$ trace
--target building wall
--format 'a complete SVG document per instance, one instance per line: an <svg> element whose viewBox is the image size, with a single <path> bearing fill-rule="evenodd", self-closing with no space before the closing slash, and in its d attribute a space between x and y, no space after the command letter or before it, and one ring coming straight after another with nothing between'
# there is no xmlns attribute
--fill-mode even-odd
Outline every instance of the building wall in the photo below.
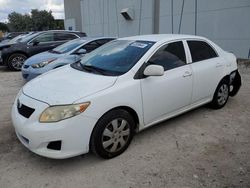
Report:
<svg viewBox="0 0 250 188"><path fill-rule="evenodd" d="M64 0L65 18L65 29L68 30L74 30L81 31L82 29L82 18L81 13L80 0Z"/></svg>
<svg viewBox="0 0 250 188"><path fill-rule="evenodd" d="M159 23L159 33L170 33L195 34L207 37L215 42L225 49L225 50L234 52L238 57L247 58L249 54L250 46L250 26L249 22L250 16L250 0L197 0L197 12L195 11L196 4L196 0L160 0ZM117 36L121 37L126 36L142 34L149 34L154 32L154 2L158 0L78 0L78 3L80 3L81 21L82 30L86 32L90 36ZM134 21L126 21L120 13L123 8L130 8L134 10ZM67 6L72 6L76 0L65 0L65 7L72 12L76 13L75 9ZM181 20L182 7L183 9L182 19ZM66 13L65 17L69 18Z"/></svg>
<svg viewBox="0 0 250 188"><path fill-rule="evenodd" d="M83 28L85 32L92 36L100 35L119 36L128 36L138 34L145 34L152 33L152 17L153 13L152 8L153 0L143 0L143 2L140 0L125 0L127 1L119 0L81 0L82 22ZM133 9L134 13L134 17L133 21L127 21L122 17L120 13L123 8L129 8Z"/></svg>
<svg viewBox="0 0 250 188"><path fill-rule="evenodd" d="M249 58L250 46L250 25L248 20L250 19L250 0L197 0L197 35L205 36L212 40L216 43L220 45L225 50L234 52L238 57ZM173 29L174 33L178 33L180 28L180 33L191 34L195 34L195 0L185 0L183 15L181 25L180 20L183 0L174 0L173 9L173 21L174 19ZM172 0L161 0L160 11L160 33L172 33L172 21L171 6Z"/></svg>

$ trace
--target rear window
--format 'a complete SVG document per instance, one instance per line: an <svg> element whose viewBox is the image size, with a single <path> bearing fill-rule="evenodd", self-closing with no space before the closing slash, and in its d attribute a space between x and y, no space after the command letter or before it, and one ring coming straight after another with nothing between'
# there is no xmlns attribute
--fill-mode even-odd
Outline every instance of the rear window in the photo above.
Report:
<svg viewBox="0 0 250 188"><path fill-rule="evenodd" d="M194 62L196 62L204 60L213 58L218 57L217 53L215 51L209 44L203 41L187 41L191 54L193 63Z"/></svg>

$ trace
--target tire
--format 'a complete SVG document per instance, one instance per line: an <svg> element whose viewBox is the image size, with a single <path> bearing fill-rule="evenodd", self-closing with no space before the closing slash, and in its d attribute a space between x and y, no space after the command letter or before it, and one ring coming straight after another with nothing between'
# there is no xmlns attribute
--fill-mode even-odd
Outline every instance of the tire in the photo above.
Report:
<svg viewBox="0 0 250 188"><path fill-rule="evenodd" d="M219 84L217 87L213 97L213 99L211 103L211 107L215 109L219 109L223 107L224 107L228 100L229 96L229 84L227 80L225 79L223 79Z"/></svg>
<svg viewBox="0 0 250 188"><path fill-rule="evenodd" d="M16 71L20 71L24 63L24 62L27 58L27 56L23 54L19 53L14 53L16 54L13 54L8 58L7 65L10 70Z"/></svg>
<svg viewBox="0 0 250 188"><path fill-rule="evenodd" d="M90 145L92 152L101 157L107 159L113 158L119 155L125 151L128 147L134 135L135 122L133 118L127 111L120 109L116 110L114 110L109 112L102 117L98 122L95 127L92 133L90 144Z"/></svg>

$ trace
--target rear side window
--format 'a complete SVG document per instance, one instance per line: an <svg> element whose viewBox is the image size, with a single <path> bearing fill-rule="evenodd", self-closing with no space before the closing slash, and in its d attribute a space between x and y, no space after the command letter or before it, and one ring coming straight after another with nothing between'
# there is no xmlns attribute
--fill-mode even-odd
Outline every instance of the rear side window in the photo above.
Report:
<svg viewBox="0 0 250 188"><path fill-rule="evenodd" d="M72 40L78 38L76 35L68 33L55 33L55 41L63 41Z"/></svg>
<svg viewBox="0 0 250 188"><path fill-rule="evenodd" d="M186 57L184 47L182 42L180 41L178 42L176 42L170 43L161 47L161 48L157 50L155 54L150 58L149 63L152 64L159 65L163 66L165 71L168 70L185 65L186 65Z"/></svg>
<svg viewBox="0 0 250 188"><path fill-rule="evenodd" d="M94 50L100 46L102 45L100 45L95 41L91 41L93 42L88 43L81 48L85 49L87 53L88 53Z"/></svg>
<svg viewBox="0 0 250 188"><path fill-rule="evenodd" d="M187 41L191 54L193 63L194 62L196 62L204 60L213 58L218 57L217 53L214 50L210 45L205 42L201 41Z"/></svg>

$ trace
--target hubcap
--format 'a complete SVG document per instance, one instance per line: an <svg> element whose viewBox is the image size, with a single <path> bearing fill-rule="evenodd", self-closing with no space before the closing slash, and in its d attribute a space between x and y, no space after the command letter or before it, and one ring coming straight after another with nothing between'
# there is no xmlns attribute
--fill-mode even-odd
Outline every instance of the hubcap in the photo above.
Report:
<svg viewBox="0 0 250 188"><path fill-rule="evenodd" d="M102 144L104 149L109 152L116 152L120 150L125 146L128 141L130 133L130 129L127 121L123 119L116 119L114 120L108 124L104 130L102 137Z"/></svg>
<svg viewBox="0 0 250 188"><path fill-rule="evenodd" d="M228 86L225 84L223 84L220 88L218 92L218 96L217 100L219 105L224 105L227 100L228 96Z"/></svg>
<svg viewBox="0 0 250 188"><path fill-rule="evenodd" d="M12 66L16 69L18 70L21 69L22 66L26 58L22 56L18 56L14 57L11 61Z"/></svg>

